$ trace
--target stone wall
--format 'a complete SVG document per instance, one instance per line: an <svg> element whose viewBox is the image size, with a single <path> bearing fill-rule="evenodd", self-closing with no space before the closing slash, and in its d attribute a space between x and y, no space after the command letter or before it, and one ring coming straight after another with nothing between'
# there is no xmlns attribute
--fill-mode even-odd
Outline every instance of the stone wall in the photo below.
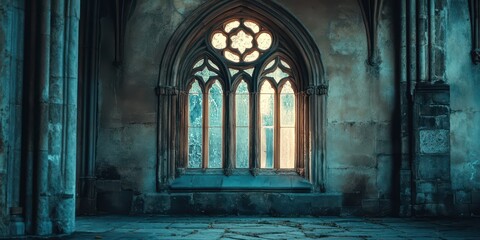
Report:
<svg viewBox="0 0 480 240"><path fill-rule="evenodd" d="M329 93L327 105L327 192L336 192L345 193L344 205L350 207L358 213L375 213L380 209L388 213L390 209L393 164L392 149L392 118L395 98L394 45L391 10L392 6L388 3L384 6L379 27L379 43L381 63L378 68L367 65L367 39L359 4L354 0L328 1L303 1L283 0L278 2L297 17L306 27L316 41L321 53L329 86ZM113 189L143 193L155 192L156 170L156 98L154 91L157 81L160 60L167 42L172 34L185 17L204 1L183 1L179 0L159 1L139 0L136 4L135 11L128 21L125 38L125 57L122 65L115 67L112 63L114 58L113 45L113 24L111 16L102 18L102 27L99 105L99 127L96 164L98 183L104 186L103 182L115 183Z"/></svg>
<svg viewBox="0 0 480 240"><path fill-rule="evenodd" d="M473 65L470 55L471 44L471 32L469 11L467 1L449 1L449 9L447 47L447 70L446 70L448 81L451 86L451 143L451 170L452 188L454 192L454 200L456 213L463 216L480 215L480 130L479 126L480 120L480 95L477 90L480 89L480 65Z"/></svg>

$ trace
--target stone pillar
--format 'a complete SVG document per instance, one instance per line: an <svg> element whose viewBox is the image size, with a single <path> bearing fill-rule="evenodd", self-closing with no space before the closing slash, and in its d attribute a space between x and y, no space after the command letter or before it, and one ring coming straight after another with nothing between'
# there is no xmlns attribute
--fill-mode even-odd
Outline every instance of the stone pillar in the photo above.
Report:
<svg viewBox="0 0 480 240"><path fill-rule="evenodd" d="M23 170L26 174L24 193L25 215L28 234L41 235L62 234L74 232L75 210L75 179L77 123L78 42L79 0L45 0L40 2L28 2L27 36L29 40L26 53L27 58L25 84L27 89L25 97L28 101L24 105L29 111L25 117L24 126L26 139L24 143L25 166Z"/></svg>
<svg viewBox="0 0 480 240"><path fill-rule="evenodd" d="M415 155L413 167L414 171L414 193L413 197L414 203L414 214L418 216L430 216L449 215L453 205L453 196L451 192L450 167L450 99L449 86L445 84L428 84L424 85L417 85L415 93L414 112L415 118L414 118L415 150Z"/></svg>
<svg viewBox="0 0 480 240"><path fill-rule="evenodd" d="M0 237L10 235L19 235L24 233L24 225L22 219L22 208L20 207L21 155L21 143L22 131L21 127L22 107L23 52L24 2L23 0L16 1L0 0L0 112Z"/></svg>
<svg viewBox="0 0 480 240"><path fill-rule="evenodd" d="M400 86L400 98L402 122L402 157L400 175L400 215L405 216L413 215L422 216L429 216L448 215L452 202L450 178L450 143L449 139L450 129L449 121L450 117L450 98L449 87L446 82L445 69L446 62L445 57L445 30L447 18L446 0L424 0L418 1L406 0L406 4L401 3L401 54L405 56L405 61L401 63Z"/></svg>

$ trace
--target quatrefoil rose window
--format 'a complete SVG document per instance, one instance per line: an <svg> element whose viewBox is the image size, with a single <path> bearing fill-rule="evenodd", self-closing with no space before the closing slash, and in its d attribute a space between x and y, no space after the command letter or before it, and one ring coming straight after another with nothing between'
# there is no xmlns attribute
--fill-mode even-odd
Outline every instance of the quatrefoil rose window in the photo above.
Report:
<svg viewBox="0 0 480 240"><path fill-rule="evenodd" d="M272 44L272 36L270 32L256 23L250 20L245 20L233 20L226 23L220 28L213 32L211 39L211 44L215 49L219 50L226 59L232 62L237 63L245 62L250 63L256 61L263 53L271 48Z"/></svg>

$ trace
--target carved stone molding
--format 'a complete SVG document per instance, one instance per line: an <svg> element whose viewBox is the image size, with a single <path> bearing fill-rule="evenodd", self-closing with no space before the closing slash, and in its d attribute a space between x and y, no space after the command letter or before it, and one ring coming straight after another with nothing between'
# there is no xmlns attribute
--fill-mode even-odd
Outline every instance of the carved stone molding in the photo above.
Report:
<svg viewBox="0 0 480 240"><path fill-rule="evenodd" d="M477 0L469 0L470 14L471 29L472 41L472 49L471 54L472 60L474 64L480 64L480 2Z"/></svg>
<svg viewBox="0 0 480 240"><path fill-rule="evenodd" d="M164 95L177 95L181 92L179 90L174 87L170 86L157 86L155 89L156 94L157 96Z"/></svg>
<svg viewBox="0 0 480 240"><path fill-rule="evenodd" d="M377 28L382 7L383 0L358 0L361 9L365 27L366 31L368 46L368 56L367 63L371 66L378 66L381 62L380 56L379 56L377 43L378 33Z"/></svg>
<svg viewBox="0 0 480 240"><path fill-rule="evenodd" d="M115 53L114 66L118 66L122 65L124 49L124 38L127 21L133 12L135 6L136 0L115 0L114 5L114 25Z"/></svg>
<svg viewBox="0 0 480 240"><path fill-rule="evenodd" d="M311 87L307 88L306 93L308 95L326 95L328 92L328 85L324 84L320 84L322 85L313 86L309 86Z"/></svg>

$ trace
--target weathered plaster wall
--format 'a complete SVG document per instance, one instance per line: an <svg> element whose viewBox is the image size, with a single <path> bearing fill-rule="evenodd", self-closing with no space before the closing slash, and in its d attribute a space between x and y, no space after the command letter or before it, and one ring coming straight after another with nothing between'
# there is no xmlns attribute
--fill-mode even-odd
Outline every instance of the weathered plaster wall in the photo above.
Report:
<svg viewBox="0 0 480 240"><path fill-rule="evenodd" d="M478 123L480 123L480 95L477 90L480 89L480 66L473 64L470 57L471 43L471 34L470 19L468 5L464 0L460 5L458 1L449 1L449 18L447 44L447 75L448 81L451 87L451 174L452 186L455 198L455 203L458 213L467 215L473 212L480 215L480 128Z"/></svg>
<svg viewBox="0 0 480 240"><path fill-rule="evenodd" d="M344 193L344 205L357 209L360 205L368 212L378 212L380 205L378 199L389 198L391 187L392 160L391 151L391 119L393 114L395 81L394 72L394 51L392 31L391 7L388 3L384 6L379 27L379 42L380 56L382 61L378 73L366 64L367 50L367 42L361 13L357 1L346 0L338 1L325 1L321 3L314 1L309 1L305 5L293 0L281 1L309 30L318 44L326 71L326 75L329 85L329 90L327 106L327 117L328 121L327 132L327 191L340 192ZM389 202L382 202L382 207L389 207Z"/></svg>
<svg viewBox="0 0 480 240"><path fill-rule="evenodd" d="M392 158L391 153L391 124L394 102L394 50L390 12L391 5L385 4L379 29L379 45L382 62L377 72L365 63L367 58L367 41L360 9L357 0L323 1L309 1L279 0L278 2L293 13L308 29L316 41L321 52L326 74L330 87L328 99L327 158L328 172L326 188L328 192L339 192L346 193L345 205L357 208L363 206L369 211L376 212L379 208L379 199L388 199L391 189ZM121 180L114 183L116 189L122 188L142 192L155 192L156 165L156 98L154 91L158 75L158 68L164 48L171 35L186 16L205 0L178 0L158 1L138 0L135 11L127 26L124 64L119 69L113 66L113 29L111 18L102 18L102 46L100 74L100 117L98 143L97 174L98 178Z"/></svg>

